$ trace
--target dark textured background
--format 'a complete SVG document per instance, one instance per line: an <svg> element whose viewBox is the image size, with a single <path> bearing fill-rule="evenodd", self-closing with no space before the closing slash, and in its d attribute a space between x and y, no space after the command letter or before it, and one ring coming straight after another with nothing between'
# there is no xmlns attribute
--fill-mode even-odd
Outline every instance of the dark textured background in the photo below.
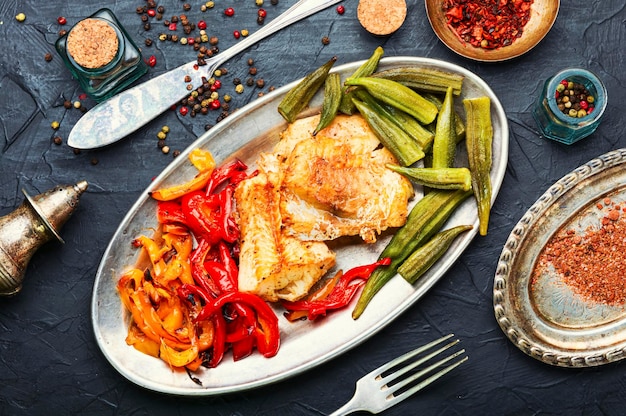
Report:
<svg viewBox="0 0 626 416"><path fill-rule="evenodd" d="M554 368L524 355L504 335L494 320L492 304L493 275L501 249L514 224L543 192L566 173L594 157L626 144L624 133L626 12L623 0L565 0L553 29L536 48L518 59L502 63L476 63L453 54L436 38L427 20L423 1L408 0L408 18L400 30L389 38L376 38L363 31L356 18L357 0L343 1L347 13L340 17L332 7L265 40L229 62L222 92L234 95L233 109L255 99L260 90L248 87L243 95L234 94L233 77L247 78L247 59L252 57L266 86L281 86L308 73L336 54L340 64L367 58L378 44L383 46L387 56L407 55L436 58L456 63L478 74L492 87L505 108L511 126L509 166L493 211L489 235L475 240L452 269L423 299L372 339L324 365L289 380L252 391L209 398L175 398L149 392L131 384L106 362L93 337L90 314L92 286L98 263L116 227L143 189L173 158L158 151L155 136L163 124L171 128L167 141L172 149L183 149L215 121L216 114L191 118L169 111L125 140L106 148L76 155L68 146L52 144L51 121L60 121L59 135L65 139L81 112L63 109L63 99L77 100L81 91L56 54L50 63L44 60L58 36L57 16L66 16L69 26L96 11L103 3L76 1L0 0L0 216L11 212L23 201L22 188L34 195L58 185L87 180L90 186L73 217L61 232L67 244L49 243L39 250L30 263L23 291L16 297L0 300L0 415L78 414L101 415L125 414L140 415L319 415L329 413L351 396L355 380L379 364L421 342L453 331L461 338L471 360L447 378L385 414L624 415L626 377L622 363L581 370ZM610 100L602 124L594 135L570 147L540 138L529 111L543 81L561 69L574 66L593 70L606 84ZM231 32L236 29L257 30L254 0L215 0L216 8L202 15L199 2L190 2L194 8L187 13L193 22L203 17L209 24L209 33L219 35L222 50L235 42ZM147 34L135 10L144 0L120 0L108 4L139 45L147 35L156 39L163 26L155 22ZM157 63L149 77L196 58L192 48L156 41L152 48L143 47L144 56L156 55ZM167 16L183 13L181 0L162 0ZM275 7L267 0L268 21L294 2L283 0ZM220 11L231 5L237 10L234 18L225 19ZM13 17L23 11L27 20L19 24ZM321 40L325 35L331 40L325 47Z"/></svg>

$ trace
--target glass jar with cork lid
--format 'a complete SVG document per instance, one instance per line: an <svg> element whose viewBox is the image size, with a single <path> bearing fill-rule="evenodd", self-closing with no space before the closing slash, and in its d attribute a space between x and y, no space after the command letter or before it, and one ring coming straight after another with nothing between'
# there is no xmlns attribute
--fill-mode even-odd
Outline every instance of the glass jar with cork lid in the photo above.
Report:
<svg viewBox="0 0 626 416"><path fill-rule="evenodd" d="M58 39L55 46L67 67L78 81L85 93L98 102L105 100L125 88L148 71L148 67L143 61L139 50L113 13L108 9L101 9L92 15L80 21L70 29L68 33Z"/></svg>

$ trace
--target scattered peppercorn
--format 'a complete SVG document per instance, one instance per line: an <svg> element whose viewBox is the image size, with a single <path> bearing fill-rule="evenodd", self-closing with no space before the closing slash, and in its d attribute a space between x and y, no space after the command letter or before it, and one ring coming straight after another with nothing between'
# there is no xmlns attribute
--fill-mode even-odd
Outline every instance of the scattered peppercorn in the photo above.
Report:
<svg viewBox="0 0 626 416"><path fill-rule="evenodd" d="M181 151L179 150L174 150L172 154L173 158L174 158L178 157L181 153Z"/></svg>
<svg viewBox="0 0 626 416"><path fill-rule="evenodd" d="M90 162L92 166L93 164L94 166L98 164L99 162L100 161L96 158L92 158Z"/></svg>
<svg viewBox="0 0 626 416"><path fill-rule="evenodd" d="M77 100L78 101L74 101L73 106L74 108L79 109L81 108L81 102Z"/></svg>
<svg viewBox="0 0 626 416"><path fill-rule="evenodd" d="M65 25L67 23L67 19L65 17L61 16L60 15L57 19L57 23L61 25Z"/></svg>
<svg viewBox="0 0 626 416"><path fill-rule="evenodd" d="M224 14L229 17L230 17L234 16L235 12L233 8L231 7L229 7L224 10Z"/></svg>
<svg viewBox="0 0 626 416"><path fill-rule="evenodd" d="M46 53L44 57L45 61L48 62L52 61L53 57L54 56L50 53Z"/></svg>
<svg viewBox="0 0 626 416"><path fill-rule="evenodd" d="M337 6L336 10L339 15L343 15L345 12L345 7L342 5L338 5L340 6Z"/></svg>
<svg viewBox="0 0 626 416"><path fill-rule="evenodd" d="M152 46L153 42L154 41L150 38L146 38L144 41L144 44L148 47Z"/></svg>
<svg viewBox="0 0 626 416"><path fill-rule="evenodd" d="M62 143L62 138L59 136L54 136L53 140L54 144L59 145L63 144Z"/></svg>
<svg viewBox="0 0 626 416"><path fill-rule="evenodd" d="M162 153L167 154L168 154L170 150L169 146L166 145L161 148Z"/></svg>
<svg viewBox="0 0 626 416"><path fill-rule="evenodd" d="M64 105L65 110L66 109L68 109L72 108L72 102L69 100L65 100L63 105Z"/></svg>
<svg viewBox="0 0 626 416"><path fill-rule="evenodd" d="M328 45L330 42L330 38L328 36L324 36L321 41L322 41L323 46L324 45Z"/></svg>
<svg viewBox="0 0 626 416"><path fill-rule="evenodd" d="M55 121L51 122L51 128L54 130L58 130L60 126L60 123L58 121Z"/></svg>
<svg viewBox="0 0 626 416"><path fill-rule="evenodd" d="M18 22L22 22L25 21L26 17L27 16L23 13L18 13L15 17L15 18Z"/></svg>

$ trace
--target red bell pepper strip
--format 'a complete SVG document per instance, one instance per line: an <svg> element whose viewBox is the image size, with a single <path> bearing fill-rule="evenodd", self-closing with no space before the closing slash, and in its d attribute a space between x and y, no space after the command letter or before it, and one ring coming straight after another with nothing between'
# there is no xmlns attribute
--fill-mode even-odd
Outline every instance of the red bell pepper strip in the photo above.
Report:
<svg viewBox="0 0 626 416"><path fill-rule="evenodd" d="M253 349L255 344L255 337L252 333L246 337L232 344L232 352L234 361L238 361L252 354Z"/></svg>
<svg viewBox="0 0 626 416"><path fill-rule="evenodd" d="M200 240L197 246L191 254L189 258L192 276L196 284L200 287L207 293L211 294L214 298L222 292L215 282L211 280L210 276L204 266L205 259L211 247L209 243L205 240Z"/></svg>
<svg viewBox="0 0 626 416"><path fill-rule="evenodd" d="M217 168L213 171L206 187L206 195L208 196L214 193L217 188L227 181L229 181L231 185L235 186L237 183L246 178L247 165L237 158L236 160Z"/></svg>
<svg viewBox="0 0 626 416"><path fill-rule="evenodd" d="M212 315L212 320L214 327L214 334L213 345L211 351L211 357L208 364L210 368L215 368L220 363L223 358L224 354L226 350L226 323L224 318L221 313L217 313Z"/></svg>
<svg viewBox="0 0 626 416"><path fill-rule="evenodd" d="M181 298L189 301L190 296L197 296L206 304L212 301L214 297L200 286L189 284L184 284L179 286L177 290L177 295Z"/></svg>
<svg viewBox="0 0 626 416"><path fill-rule="evenodd" d="M238 289L236 281L234 281L231 275L221 263L214 261L208 261L204 263L204 268L207 272L212 281L216 283L221 293L236 291Z"/></svg>
<svg viewBox="0 0 626 416"><path fill-rule="evenodd" d="M158 222L162 224L171 223L185 223L185 217L182 210L181 206L178 202L170 201L159 201L157 205L157 218Z"/></svg>
<svg viewBox="0 0 626 416"><path fill-rule="evenodd" d="M245 304L252 308L256 313L256 317L258 324L255 330L255 336L258 350L266 357L270 357L276 354L278 350L280 339L278 324L278 319L269 305L262 299L256 295L242 292L229 292L221 295L209 303L205 305L196 318L196 320L208 319L216 314L221 315L223 307L228 304Z"/></svg>
<svg viewBox="0 0 626 416"><path fill-rule="evenodd" d="M234 259L229 246L221 241L218 247L219 253L219 260L234 283L235 288L238 288L238 267Z"/></svg>
<svg viewBox="0 0 626 416"><path fill-rule="evenodd" d="M197 191L185 195L182 199L182 211L185 218L185 222L197 238L207 240L212 245L218 242L221 238L221 225L222 221L217 217L220 215L217 198L207 198L203 192Z"/></svg>
<svg viewBox="0 0 626 416"><path fill-rule="evenodd" d="M232 216L233 206L233 187L229 187L218 193L218 197L220 209L221 229L221 239L230 243L234 243L239 237L239 229Z"/></svg>
<svg viewBox="0 0 626 416"><path fill-rule="evenodd" d="M391 258L384 258L374 263L355 267L343 274L329 295L324 299L311 301L305 300L290 302L282 302L283 307L289 311L300 310L308 310L307 319L314 320L320 316L325 316L328 310L332 310L339 309L348 305L355 294L362 286L376 268L380 266L388 266L391 262ZM361 280L355 282L356 278Z"/></svg>

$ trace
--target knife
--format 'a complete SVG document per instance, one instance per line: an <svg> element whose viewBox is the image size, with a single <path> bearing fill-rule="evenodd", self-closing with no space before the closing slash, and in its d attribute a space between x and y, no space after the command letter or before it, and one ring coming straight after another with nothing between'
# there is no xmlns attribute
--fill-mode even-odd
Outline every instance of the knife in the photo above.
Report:
<svg viewBox="0 0 626 416"><path fill-rule="evenodd" d="M190 62L122 92L95 106L81 117L70 132L67 144L76 149L89 150L109 145L127 136L152 120L188 95L193 90L201 86L204 79L209 79L215 70L226 61L259 41L284 28L300 20L337 3L342 0L300 0L265 26L228 49L207 60L205 65L198 65L197 61Z"/></svg>

